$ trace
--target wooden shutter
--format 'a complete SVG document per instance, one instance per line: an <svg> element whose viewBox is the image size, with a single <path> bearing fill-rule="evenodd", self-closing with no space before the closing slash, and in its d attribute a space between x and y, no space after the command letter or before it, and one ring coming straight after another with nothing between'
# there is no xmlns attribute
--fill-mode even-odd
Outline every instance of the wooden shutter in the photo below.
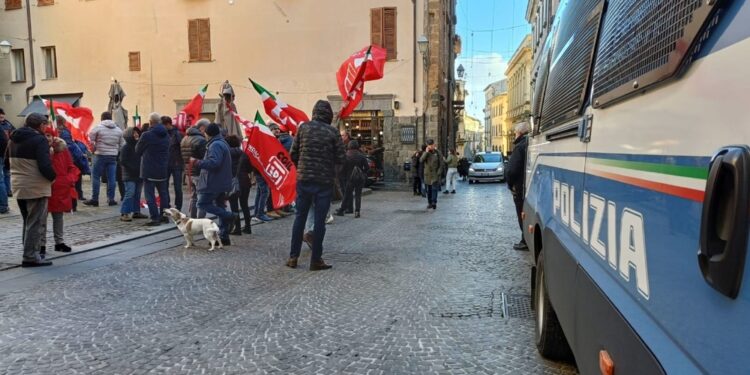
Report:
<svg viewBox="0 0 750 375"><path fill-rule="evenodd" d="M22 2L21 0L5 0L5 10L21 9L22 5L21 6Z"/></svg>
<svg viewBox="0 0 750 375"><path fill-rule="evenodd" d="M141 70L140 57L140 52L129 52L129 70L132 71L139 71Z"/></svg>
<svg viewBox="0 0 750 375"><path fill-rule="evenodd" d="M189 61L211 61L210 23L209 19L194 19L189 21L188 28L189 50Z"/></svg>
<svg viewBox="0 0 750 375"><path fill-rule="evenodd" d="M371 43L379 46L383 46L383 8L375 8L371 10Z"/></svg>
<svg viewBox="0 0 750 375"><path fill-rule="evenodd" d="M43 6L54 5L54 0L38 0L37 6Z"/></svg>
<svg viewBox="0 0 750 375"><path fill-rule="evenodd" d="M199 56L200 61L211 61L211 51L210 28L210 19L199 19L198 26L199 24L198 33L198 38L200 47L200 51Z"/></svg>
<svg viewBox="0 0 750 375"><path fill-rule="evenodd" d="M387 60L397 60L397 12L395 7L393 8L383 8L383 42L382 46L387 50Z"/></svg>

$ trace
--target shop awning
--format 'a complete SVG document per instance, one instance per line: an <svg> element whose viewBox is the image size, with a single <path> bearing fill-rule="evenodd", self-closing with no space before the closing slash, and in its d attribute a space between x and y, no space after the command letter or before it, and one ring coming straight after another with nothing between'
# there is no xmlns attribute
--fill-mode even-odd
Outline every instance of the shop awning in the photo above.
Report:
<svg viewBox="0 0 750 375"><path fill-rule="evenodd" d="M79 105L80 100L84 93L73 93L71 94L67 94L45 95L42 96L44 99L64 102L70 104L75 107ZM26 106L23 110L18 116L20 117L24 117L30 113L48 114L48 110L42 101L38 96L35 96L30 104Z"/></svg>

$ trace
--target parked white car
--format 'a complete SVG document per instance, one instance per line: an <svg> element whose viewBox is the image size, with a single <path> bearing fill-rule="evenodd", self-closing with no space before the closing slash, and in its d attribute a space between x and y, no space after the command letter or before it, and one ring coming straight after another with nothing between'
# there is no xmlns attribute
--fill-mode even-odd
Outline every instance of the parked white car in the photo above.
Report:
<svg viewBox="0 0 750 375"><path fill-rule="evenodd" d="M476 182L483 181L496 181L501 182L505 180L504 175L504 168L503 157L500 152L486 152L484 153L477 153L474 157L473 161L469 168L468 177L469 184Z"/></svg>

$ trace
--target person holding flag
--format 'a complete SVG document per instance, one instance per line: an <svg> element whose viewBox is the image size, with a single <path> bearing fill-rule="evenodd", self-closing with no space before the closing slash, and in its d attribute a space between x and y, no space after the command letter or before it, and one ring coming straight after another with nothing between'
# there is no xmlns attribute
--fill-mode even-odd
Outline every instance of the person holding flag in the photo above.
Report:
<svg viewBox="0 0 750 375"><path fill-rule="evenodd" d="M301 250L302 240L308 213L313 203L315 207L315 219L312 255L309 270L314 271L330 269L331 265L325 263L322 258L323 244L325 233L325 222L331 203L336 174L336 166L345 163L345 152L343 144L337 130L331 124L333 117L333 112L328 101L320 100L314 106L312 120L301 125L294 140L290 154L292 161L297 167L297 199L296 203L297 211L292 233L290 256L286 263L287 267L296 268Z"/></svg>

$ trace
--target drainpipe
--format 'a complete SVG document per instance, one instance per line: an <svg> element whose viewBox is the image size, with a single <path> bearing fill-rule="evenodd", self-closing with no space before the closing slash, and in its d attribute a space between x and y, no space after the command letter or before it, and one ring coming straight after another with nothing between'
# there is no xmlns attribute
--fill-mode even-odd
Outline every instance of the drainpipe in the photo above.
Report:
<svg viewBox="0 0 750 375"><path fill-rule="evenodd" d="M412 0L413 8L413 103L417 102L416 94L417 96L417 56L418 52L417 45L417 7L416 0Z"/></svg>
<svg viewBox="0 0 750 375"><path fill-rule="evenodd" d="M26 0L26 6L28 33L29 47L30 65L31 81L31 85L26 88L26 103L29 104L30 92L34 89L36 85L35 76L35 71L34 54L33 43L32 26L31 21L30 0Z"/></svg>

